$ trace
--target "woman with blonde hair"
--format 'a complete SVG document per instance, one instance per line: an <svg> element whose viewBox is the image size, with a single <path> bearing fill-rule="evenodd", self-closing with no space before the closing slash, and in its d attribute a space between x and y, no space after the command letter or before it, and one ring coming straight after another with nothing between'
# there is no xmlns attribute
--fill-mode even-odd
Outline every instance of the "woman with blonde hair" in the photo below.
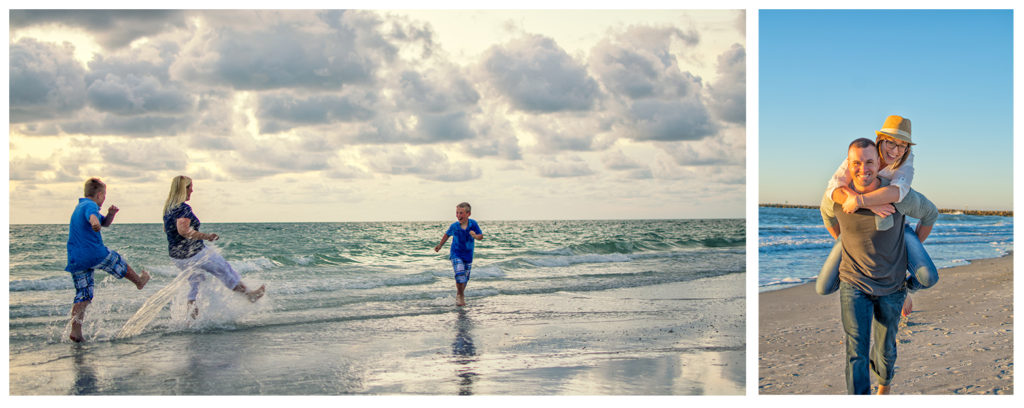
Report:
<svg viewBox="0 0 1024 408"><path fill-rule="evenodd" d="M892 219L888 216L896 211L893 204L901 202L911 190L910 186L914 175L911 130L911 120L897 115L891 115L886 118L882 128L876 132L876 145L880 159L878 175L891 180L889 185L865 194L859 194L849 187L850 180L847 175L847 161L843 161L829 182L821 206L841 204L844 212L852 213L862 208L870 210L877 215L876 225L883 230L891 227ZM911 289L921 289L933 286L939 279L937 270L924 248L922 243L931 232L932 226L919 223L916 231L904 225L904 239L906 243L909 275L907 286ZM823 295L834 292L838 287L838 268L842 250L837 223L834 218L825 218L824 222L830 233L837 241L818 276L816 291ZM912 304L908 293L903 307L902 316L911 314Z"/></svg>
<svg viewBox="0 0 1024 408"><path fill-rule="evenodd" d="M240 276L218 252L210 249L204 245L203 240L214 241L220 237L216 234L199 232L200 222L186 201L190 200L193 189L192 179L179 174L172 181L170 190L163 212L164 229L169 243L169 254L179 268L184 271L194 269L193 273L188 279L192 287L187 297L192 319L198 317L198 309L195 304L200 283L205 281L205 271L216 277L227 287L245 296L252 302L257 301L265 293L265 285L251 292L241 280Z"/></svg>

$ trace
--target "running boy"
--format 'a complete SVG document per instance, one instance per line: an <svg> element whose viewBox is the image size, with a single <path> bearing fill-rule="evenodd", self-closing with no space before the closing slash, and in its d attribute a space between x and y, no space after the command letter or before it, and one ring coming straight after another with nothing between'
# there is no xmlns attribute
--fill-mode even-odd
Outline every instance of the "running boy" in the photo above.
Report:
<svg viewBox="0 0 1024 408"><path fill-rule="evenodd" d="M86 181L84 188L85 197L80 199L70 219L69 234L67 245L68 263L65 270L71 273L76 291L72 310L70 339L76 342L82 342L82 324L86 307L90 304L93 297L93 269L105 270L119 279L126 277L141 290L150 278L149 272L142 270L141 276L135 273L117 252L109 250L102 242L101 227L107 227L112 224L114 217L119 210L116 206L110 205L106 216L100 215L100 208L105 200L106 185L97 178L92 178Z"/></svg>
<svg viewBox="0 0 1024 408"><path fill-rule="evenodd" d="M456 206L456 217L458 221L452 224L442 238L439 244L434 249L437 253L449 238L453 237L450 253L450 257L454 269L457 292L457 306L465 306L464 291L470 277L474 246L474 241L483 239L482 231L475 220L468 218L471 214L471 207L469 203L463 202Z"/></svg>

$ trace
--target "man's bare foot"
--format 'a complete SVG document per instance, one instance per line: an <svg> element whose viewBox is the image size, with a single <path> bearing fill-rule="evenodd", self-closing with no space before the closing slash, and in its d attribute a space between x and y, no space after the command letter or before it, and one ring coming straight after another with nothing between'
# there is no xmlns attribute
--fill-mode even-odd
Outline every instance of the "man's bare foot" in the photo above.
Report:
<svg viewBox="0 0 1024 408"><path fill-rule="evenodd" d="M909 295L906 298L901 311L901 315L906 318L912 312L913 304Z"/></svg>
<svg viewBox="0 0 1024 408"><path fill-rule="evenodd" d="M878 385L877 395L886 395L890 394L890 386L882 385Z"/></svg>
<svg viewBox="0 0 1024 408"><path fill-rule="evenodd" d="M261 298L265 293L265 285L261 285L261 287L254 291L249 292L245 293L245 294L251 302L255 302Z"/></svg>
<svg viewBox="0 0 1024 408"><path fill-rule="evenodd" d="M466 304L465 300L463 295L457 295L456 298L456 305L459 306L465 306Z"/></svg>
<svg viewBox="0 0 1024 408"><path fill-rule="evenodd" d="M148 271L144 270L141 270L141 274L140 274L138 279L135 283L138 289L140 290L144 288L144 287L150 279L150 275Z"/></svg>

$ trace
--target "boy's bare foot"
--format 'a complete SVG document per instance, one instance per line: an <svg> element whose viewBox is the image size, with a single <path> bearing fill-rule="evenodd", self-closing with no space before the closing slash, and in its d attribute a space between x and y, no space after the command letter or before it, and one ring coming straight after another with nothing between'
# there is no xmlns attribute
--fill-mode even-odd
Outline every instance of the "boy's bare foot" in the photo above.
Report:
<svg viewBox="0 0 1024 408"><path fill-rule="evenodd" d="M261 298L265 293L265 285L260 285L262 286L258 289L254 291L248 292L245 294L251 302L255 302Z"/></svg>
<svg viewBox="0 0 1024 408"><path fill-rule="evenodd" d="M69 336L70 340L71 340L77 343L83 341L84 339L82 335L82 327L80 323L73 322L71 332Z"/></svg>
<svg viewBox="0 0 1024 408"><path fill-rule="evenodd" d="M144 288L144 287L150 279L150 275L148 271L144 270L141 270L141 274L140 274L138 279L135 283L138 289L140 290Z"/></svg>
<svg viewBox="0 0 1024 408"><path fill-rule="evenodd" d="M466 304L465 300L463 295L457 295L456 298L456 305L459 306L465 306Z"/></svg>
<svg viewBox="0 0 1024 408"><path fill-rule="evenodd" d="M886 395L890 394L890 386L882 385L878 385L877 395Z"/></svg>

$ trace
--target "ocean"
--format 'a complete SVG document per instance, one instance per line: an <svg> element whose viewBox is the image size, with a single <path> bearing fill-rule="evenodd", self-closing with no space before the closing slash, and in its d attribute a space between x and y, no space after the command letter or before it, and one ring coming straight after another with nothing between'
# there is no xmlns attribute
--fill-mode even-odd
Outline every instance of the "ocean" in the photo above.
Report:
<svg viewBox="0 0 1024 408"><path fill-rule="evenodd" d="M758 282L760 290L774 290L798 284L814 281L834 242L823 225L818 209L759 207L759 264ZM1013 248L1013 217L956 214L941 214L923 245L938 268L967 264L970 260L1000 257L1010 253ZM908 221L915 225L917 220L908 217Z"/></svg>
<svg viewBox="0 0 1024 408"><path fill-rule="evenodd" d="M308 223L203 223L202 231L221 235L213 244L252 288L266 284L267 296L253 304L209 277L200 289L198 320L187 319L185 300L188 284L171 284L180 273L167 254L167 242L160 224L115 224L103 232L105 245L119 252L133 268L149 270L153 278L141 292L128 282L97 272L95 298L86 313L83 345L68 343L68 316L75 290L65 268L67 225L10 225L9 282L10 391L12 395L119 394L225 395L452 394L543 395L590 394L742 394L744 381L744 323L745 221L740 219L715 220L595 221L479 221L486 240L477 242L466 308L454 307L454 282L446 244L439 254L433 251L450 222ZM124 339L116 335L145 302L163 289L170 300L157 306L155 318Z"/></svg>

